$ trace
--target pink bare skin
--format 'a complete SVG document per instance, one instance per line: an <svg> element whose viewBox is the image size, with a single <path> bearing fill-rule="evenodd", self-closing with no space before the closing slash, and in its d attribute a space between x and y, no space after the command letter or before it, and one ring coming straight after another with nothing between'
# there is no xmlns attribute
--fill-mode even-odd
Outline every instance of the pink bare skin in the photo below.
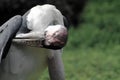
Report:
<svg viewBox="0 0 120 80"><path fill-rule="evenodd" d="M67 34L68 36L67 29L64 27L61 28L54 32L50 31L52 32L46 32L45 39L45 45L49 45L48 46L50 45L62 47L66 44L67 40Z"/></svg>

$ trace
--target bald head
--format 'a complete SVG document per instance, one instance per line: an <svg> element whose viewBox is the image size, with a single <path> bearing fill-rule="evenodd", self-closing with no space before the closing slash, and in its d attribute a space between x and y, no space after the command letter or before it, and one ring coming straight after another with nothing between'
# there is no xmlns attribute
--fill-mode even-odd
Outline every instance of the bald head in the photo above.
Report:
<svg viewBox="0 0 120 80"><path fill-rule="evenodd" d="M49 27L45 29L45 43L43 43L47 46L51 46L49 45L56 47L61 47L62 49L63 45L64 47L67 41L67 37L68 35L67 30L64 26L60 25L55 25L53 26L49 26Z"/></svg>

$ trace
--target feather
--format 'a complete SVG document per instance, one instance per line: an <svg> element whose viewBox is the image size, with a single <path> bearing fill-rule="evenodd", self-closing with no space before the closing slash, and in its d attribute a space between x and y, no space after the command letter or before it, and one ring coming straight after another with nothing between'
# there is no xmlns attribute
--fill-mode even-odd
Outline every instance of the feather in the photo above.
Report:
<svg viewBox="0 0 120 80"><path fill-rule="evenodd" d="M0 62L1 60L1 59L5 58L7 54L11 44L12 40L15 36L21 25L22 20L21 16L18 15L13 17L0 27L0 33L1 31L0 36Z"/></svg>

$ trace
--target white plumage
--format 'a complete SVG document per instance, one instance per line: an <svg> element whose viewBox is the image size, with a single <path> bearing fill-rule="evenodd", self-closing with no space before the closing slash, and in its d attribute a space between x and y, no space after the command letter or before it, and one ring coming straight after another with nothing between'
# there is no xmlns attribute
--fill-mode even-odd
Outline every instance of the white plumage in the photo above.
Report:
<svg viewBox="0 0 120 80"><path fill-rule="evenodd" d="M64 25L63 22L63 17L60 11L56 9L56 7L52 5L47 4L42 6L38 5L36 6L31 9L30 12L27 17L27 22L28 20L27 24L29 29L35 31L41 31L43 30L41 29L46 30L44 29L51 25L58 25L56 24Z"/></svg>

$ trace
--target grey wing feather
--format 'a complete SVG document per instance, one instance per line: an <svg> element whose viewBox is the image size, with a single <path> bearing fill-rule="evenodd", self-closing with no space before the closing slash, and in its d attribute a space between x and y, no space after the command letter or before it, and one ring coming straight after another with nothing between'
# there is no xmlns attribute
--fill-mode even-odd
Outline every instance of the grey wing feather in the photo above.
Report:
<svg viewBox="0 0 120 80"><path fill-rule="evenodd" d="M22 21L23 19L22 24L18 32L19 33L28 33L30 31L27 27L27 22L26 18L30 11L27 11L22 17Z"/></svg>
<svg viewBox="0 0 120 80"><path fill-rule="evenodd" d="M0 27L0 61L4 58L5 58L7 54L11 44L12 40L15 36L17 32L21 26L22 21L22 17L20 15L16 15L18 16L15 16L9 20Z"/></svg>

